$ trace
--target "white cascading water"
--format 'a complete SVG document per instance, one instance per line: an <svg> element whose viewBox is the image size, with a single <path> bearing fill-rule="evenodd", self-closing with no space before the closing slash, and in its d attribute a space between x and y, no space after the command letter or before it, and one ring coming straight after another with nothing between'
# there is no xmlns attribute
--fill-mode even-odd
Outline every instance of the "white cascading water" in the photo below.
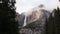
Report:
<svg viewBox="0 0 60 34"><path fill-rule="evenodd" d="M26 20L27 16L25 16L23 27L26 26Z"/></svg>

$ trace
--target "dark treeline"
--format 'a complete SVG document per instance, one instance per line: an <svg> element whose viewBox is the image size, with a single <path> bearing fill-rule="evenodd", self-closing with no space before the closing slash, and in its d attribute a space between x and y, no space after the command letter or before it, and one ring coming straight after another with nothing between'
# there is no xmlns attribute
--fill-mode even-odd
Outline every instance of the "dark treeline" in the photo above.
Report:
<svg viewBox="0 0 60 34"><path fill-rule="evenodd" d="M16 4L15 0L0 0L0 34L19 34L18 31L18 22L15 21L16 14L15 9L15 2Z"/></svg>
<svg viewBox="0 0 60 34"><path fill-rule="evenodd" d="M60 10L58 6L57 9L54 9L49 18L46 22L47 23L46 27L47 25L46 32L47 30L46 34L60 34Z"/></svg>

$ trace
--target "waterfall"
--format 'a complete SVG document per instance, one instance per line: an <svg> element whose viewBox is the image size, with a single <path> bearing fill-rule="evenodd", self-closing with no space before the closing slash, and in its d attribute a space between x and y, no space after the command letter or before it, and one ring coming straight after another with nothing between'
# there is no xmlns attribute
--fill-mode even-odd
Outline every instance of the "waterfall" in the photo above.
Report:
<svg viewBox="0 0 60 34"><path fill-rule="evenodd" d="M25 16L23 27L26 26L26 18L28 17Z"/></svg>

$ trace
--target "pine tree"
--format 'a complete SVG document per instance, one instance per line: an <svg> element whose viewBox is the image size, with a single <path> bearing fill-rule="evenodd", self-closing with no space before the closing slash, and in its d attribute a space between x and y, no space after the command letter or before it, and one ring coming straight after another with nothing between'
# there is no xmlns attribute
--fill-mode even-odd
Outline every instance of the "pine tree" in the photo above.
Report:
<svg viewBox="0 0 60 34"><path fill-rule="evenodd" d="M55 11L55 16L54 21L56 30L55 28L55 34L60 34L60 11L59 7L57 7L57 11Z"/></svg>
<svg viewBox="0 0 60 34"><path fill-rule="evenodd" d="M15 3L15 0L0 0L0 34L18 34L18 24L15 20L16 14L15 9L15 5L14 7Z"/></svg>
<svg viewBox="0 0 60 34"><path fill-rule="evenodd" d="M54 20L53 22L54 18L52 17L52 13L47 21L46 19L46 34L53 34L53 24Z"/></svg>
<svg viewBox="0 0 60 34"><path fill-rule="evenodd" d="M47 23L46 26L47 26L46 29L47 30L46 34L60 34L60 10L58 6L57 9L54 9L52 14L51 14L49 18L46 22ZM54 16L51 15L54 14Z"/></svg>

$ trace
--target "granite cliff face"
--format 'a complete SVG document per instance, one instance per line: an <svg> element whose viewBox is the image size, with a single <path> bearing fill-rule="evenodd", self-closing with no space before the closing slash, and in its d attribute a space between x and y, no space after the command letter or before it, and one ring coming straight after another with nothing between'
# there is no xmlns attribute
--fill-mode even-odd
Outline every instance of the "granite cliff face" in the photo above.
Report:
<svg viewBox="0 0 60 34"><path fill-rule="evenodd" d="M19 27L19 28L23 28L22 27L24 23L25 15L23 13L21 14L16 13L16 21L18 21Z"/></svg>
<svg viewBox="0 0 60 34"><path fill-rule="evenodd" d="M45 10L41 10L42 15L41 13L42 16L38 19L35 21L31 23L26 25L24 28L28 28L26 29L30 28L33 32L33 34L37 33L39 34L43 34L47 31L45 31L45 26L46 22L45 24L46 19L48 19L50 13Z"/></svg>
<svg viewBox="0 0 60 34"><path fill-rule="evenodd" d="M50 15L50 12L48 12L47 10L41 9L40 8L37 8L37 9L34 8L32 13L27 16L26 16L27 14L26 15L23 13L19 15L17 15L17 19L19 23L19 28L20 28L20 34L43 34L47 31L45 31L45 21L46 21L46 19L48 19L49 15ZM23 27L24 23L25 23L25 26ZM26 16L26 20L25 20L25 16ZM24 20L25 20L25 21Z"/></svg>

